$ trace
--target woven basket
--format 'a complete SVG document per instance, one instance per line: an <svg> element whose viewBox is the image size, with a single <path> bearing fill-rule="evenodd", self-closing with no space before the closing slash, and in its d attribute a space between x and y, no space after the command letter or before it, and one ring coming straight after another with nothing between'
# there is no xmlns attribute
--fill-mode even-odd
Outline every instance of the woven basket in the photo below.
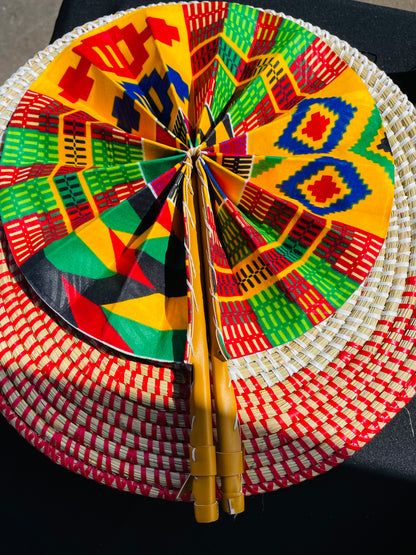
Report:
<svg viewBox="0 0 416 555"><path fill-rule="evenodd" d="M228 363L236 397L245 453L244 494L249 495L285 487L324 472L345 460L372 438L414 396L416 373L416 276L414 226L416 203L416 110L387 76L354 48L316 27L294 20L326 41L364 80L381 113L396 165L395 201L386 242L367 280L348 302L330 318L296 340L264 353L234 360ZM189 409L190 375L188 369L179 366L172 368L143 364L117 355L76 335L46 309L28 288L13 260L2 233L0 288L2 308L0 315L0 411L24 438L55 462L82 475L118 489L175 501L189 473ZM127 13L121 12L77 28L41 52L15 73L0 90L0 133L3 134L12 113L25 91L54 57L77 37ZM189 500L191 494L184 494L180 499Z"/></svg>

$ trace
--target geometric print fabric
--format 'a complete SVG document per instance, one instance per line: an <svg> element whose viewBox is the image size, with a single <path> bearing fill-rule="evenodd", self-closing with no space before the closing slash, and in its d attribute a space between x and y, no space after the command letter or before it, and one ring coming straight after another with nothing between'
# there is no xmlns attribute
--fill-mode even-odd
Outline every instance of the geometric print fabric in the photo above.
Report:
<svg viewBox="0 0 416 555"><path fill-rule="evenodd" d="M39 296L73 327L119 350L148 360L187 361L192 323L190 277L195 263L209 269L219 348L225 357L239 357L292 340L332 314L365 279L381 247L387 230L393 190L393 163L378 110L362 82L321 40L292 21L245 6L218 2L145 8L132 12L76 40L52 62L24 96L11 119L1 162L0 212L11 250L19 267ZM199 216L188 209L185 192L192 166L194 188L204 190L206 210ZM199 262L197 246L189 243L186 230L191 220L208 232L207 250Z"/></svg>

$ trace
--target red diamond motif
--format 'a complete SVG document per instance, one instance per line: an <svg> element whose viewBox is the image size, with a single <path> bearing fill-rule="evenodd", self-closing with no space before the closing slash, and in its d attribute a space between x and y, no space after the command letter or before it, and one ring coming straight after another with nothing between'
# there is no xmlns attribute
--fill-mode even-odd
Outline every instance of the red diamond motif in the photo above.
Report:
<svg viewBox="0 0 416 555"><path fill-rule="evenodd" d="M302 130L302 134L306 135L314 141L321 140L326 130L329 123L330 123L330 119L319 113L315 112L308 121L306 126Z"/></svg>
<svg viewBox="0 0 416 555"><path fill-rule="evenodd" d="M325 203L333 198L336 194L340 193L341 190L330 175L325 175L307 187L307 188L312 194L318 203Z"/></svg>

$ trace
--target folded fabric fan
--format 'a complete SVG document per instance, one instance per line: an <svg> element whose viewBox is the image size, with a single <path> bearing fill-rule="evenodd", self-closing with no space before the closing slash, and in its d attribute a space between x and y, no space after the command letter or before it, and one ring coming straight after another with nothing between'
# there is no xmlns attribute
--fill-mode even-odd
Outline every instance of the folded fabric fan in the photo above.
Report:
<svg viewBox="0 0 416 555"><path fill-rule="evenodd" d="M391 116L392 94L385 76L351 49L326 35L326 42L290 18L236 4L210 3L153 6L106 18L66 36L39 57L3 88L14 112L9 121L1 161L0 211L5 233L2 268L1 411L24 437L58 463L114 487L157 497L188 499L191 481L197 521L215 521L219 496L230 514L243 511L243 496L286 486L337 465L369 439L413 394L413 270L409 222L414 164L409 140L400 162L392 216L394 165L379 110L366 86L348 64L378 77L369 86L382 112L387 130L400 126L406 110ZM389 138L397 156L401 150L391 130ZM402 190L400 178L411 179ZM340 57L326 44L338 46Z"/></svg>

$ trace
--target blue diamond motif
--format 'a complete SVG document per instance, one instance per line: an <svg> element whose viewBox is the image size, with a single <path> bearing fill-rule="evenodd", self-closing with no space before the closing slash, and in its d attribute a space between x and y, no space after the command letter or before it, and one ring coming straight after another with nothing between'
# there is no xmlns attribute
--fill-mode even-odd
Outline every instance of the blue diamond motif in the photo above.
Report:
<svg viewBox="0 0 416 555"><path fill-rule="evenodd" d="M339 144L357 109L340 98L332 97L330 98L316 98L303 100L298 104L297 108L288 125L278 140L273 145L287 150L294 154L329 153ZM322 106L337 116L328 137L324 143L320 148L316 148L307 144L296 137L299 126L303 124L303 121L307 113L313 106Z"/></svg>
<svg viewBox="0 0 416 555"><path fill-rule="evenodd" d="M275 185L279 190L287 196L298 201L313 213L322 216L338 212L347 211L370 194L370 188L362 179L352 163L347 161L325 156L313 161L305 166L288 179L280 184ZM350 192L341 198L336 199L330 206L317 206L309 201L309 200L302 191L301 187L304 182L311 179L320 172L327 169L331 175L334 167L345 184L348 185Z"/></svg>

